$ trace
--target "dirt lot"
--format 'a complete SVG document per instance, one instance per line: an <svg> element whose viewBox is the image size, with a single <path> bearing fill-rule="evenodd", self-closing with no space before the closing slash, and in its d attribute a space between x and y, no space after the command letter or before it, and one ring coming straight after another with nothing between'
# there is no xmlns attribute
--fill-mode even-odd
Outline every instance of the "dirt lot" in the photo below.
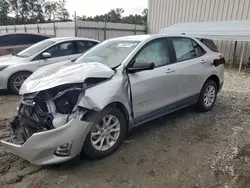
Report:
<svg viewBox="0 0 250 188"><path fill-rule="evenodd" d="M185 109L145 124L132 131L123 145L111 156L98 161L92 161L86 158L79 157L74 160L64 164L55 166L37 167L3 150L2 146L0 146L0 187L9 188L83 188L121 188L125 187L138 188L157 188L155 187L170 188L180 187L191 188L215 188L219 187L228 188L234 187L245 188L250 187L250 76L243 75L238 77L236 73L227 71L225 75L225 84L223 90L218 97L217 103L212 112L201 114L197 113L191 108ZM20 97L4 94L0 94L0 127L1 125L0 137L5 139L8 135L5 127L6 121L12 117Z"/></svg>

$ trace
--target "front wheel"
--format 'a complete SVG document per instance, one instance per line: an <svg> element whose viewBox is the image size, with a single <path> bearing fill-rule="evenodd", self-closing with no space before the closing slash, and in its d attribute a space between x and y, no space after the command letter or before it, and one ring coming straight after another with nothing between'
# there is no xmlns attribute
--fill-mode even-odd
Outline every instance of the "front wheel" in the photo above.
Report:
<svg viewBox="0 0 250 188"><path fill-rule="evenodd" d="M217 96L218 91L216 83L212 80L208 80L204 85L200 94L200 97L197 105L199 110L199 111L206 112L210 111L213 107L215 103Z"/></svg>
<svg viewBox="0 0 250 188"><path fill-rule="evenodd" d="M114 108L104 109L104 113L102 112L96 112L86 117L86 121L94 122L94 125L93 125L91 130L87 136L85 142L84 141L83 151L87 156L93 159L96 159L105 157L109 155L118 148L118 147L123 141L125 137L126 133L126 122L123 114L118 109Z"/></svg>
<svg viewBox="0 0 250 188"><path fill-rule="evenodd" d="M20 72L16 73L10 77L8 85L11 92L11 93L15 94L19 94L19 91L21 87L24 82L31 74L32 73L26 72Z"/></svg>

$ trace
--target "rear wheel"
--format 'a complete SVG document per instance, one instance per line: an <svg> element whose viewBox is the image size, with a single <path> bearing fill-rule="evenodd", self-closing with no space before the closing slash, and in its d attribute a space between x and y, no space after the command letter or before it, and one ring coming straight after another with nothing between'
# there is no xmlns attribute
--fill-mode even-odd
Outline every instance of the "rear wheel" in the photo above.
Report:
<svg viewBox="0 0 250 188"><path fill-rule="evenodd" d="M213 107L215 103L217 97L218 89L217 85L216 84L213 80L208 80L204 85L200 94L200 97L197 105L199 110L199 111L206 112L210 111Z"/></svg>
<svg viewBox="0 0 250 188"><path fill-rule="evenodd" d="M107 108L109 109L104 109L103 112L96 112L86 117L85 121L95 122L94 123L90 132L87 136L83 147L83 152L89 157L93 159L96 159L105 157L109 155L114 151L116 150L118 146L122 143L125 137L126 133L126 122L123 114L118 109L114 108Z"/></svg>
<svg viewBox="0 0 250 188"><path fill-rule="evenodd" d="M9 89L12 93L17 94L19 94L19 91L21 87L24 82L31 74L32 73L26 72L20 72L16 73L10 77L9 81L8 85L9 83Z"/></svg>

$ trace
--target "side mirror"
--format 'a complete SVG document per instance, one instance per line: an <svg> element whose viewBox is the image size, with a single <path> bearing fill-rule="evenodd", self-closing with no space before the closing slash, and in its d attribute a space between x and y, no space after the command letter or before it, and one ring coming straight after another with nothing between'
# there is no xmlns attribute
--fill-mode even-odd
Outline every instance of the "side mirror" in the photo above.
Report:
<svg viewBox="0 0 250 188"><path fill-rule="evenodd" d="M142 71L147 70L153 70L155 68L155 64L154 63L142 62L136 62L133 67L130 67L127 69L129 73L133 73Z"/></svg>
<svg viewBox="0 0 250 188"><path fill-rule="evenodd" d="M42 54L42 58L46 59L51 57L51 54L49 52L45 52L43 53Z"/></svg>

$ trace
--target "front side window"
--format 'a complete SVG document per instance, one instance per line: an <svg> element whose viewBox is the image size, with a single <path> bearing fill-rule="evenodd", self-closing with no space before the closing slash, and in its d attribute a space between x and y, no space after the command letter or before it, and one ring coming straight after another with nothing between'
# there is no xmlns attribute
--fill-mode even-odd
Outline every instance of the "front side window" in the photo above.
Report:
<svg viewBox="0 0 250 188"><path fill-rule="evenodd" d="M136 47L140 42L138 41L119 41L113 40L115 41L110 40L112 41L106 41L94 47L79 58L74 62L78 63L91 62L96 62L104 64L111 68L114 68L120 65L124 60Z"/></svg>
<svg viewBox="0 0 250 188"><path fill-rule="evenodd" d="M138 55L135 59L135 63L140 62L154 63L156 68L157 67L158 67L166 65L170 63L169 55L167 46L166 41L167 40L161 39L152 42L145 47Z"/></svg>
<svg viewBox="0 0 250 188"><path fill-rule="evenodd" d="M72 55L76 53L76 48L75 50L74 44L71 40L70 42L66 42L58 44L57 44L54 46L48 49L47 52L49 52L51 54L51 58L59 57L64 56Z"/></svg>
<svg viewBox="0 0 250 188"><path fill-rule="evenodd" d="M204 50L195 42L191 39L187 38L173 38L173 44L176 54L177 63L178 62L183 61L199 57L204 54Z"/></svg>

